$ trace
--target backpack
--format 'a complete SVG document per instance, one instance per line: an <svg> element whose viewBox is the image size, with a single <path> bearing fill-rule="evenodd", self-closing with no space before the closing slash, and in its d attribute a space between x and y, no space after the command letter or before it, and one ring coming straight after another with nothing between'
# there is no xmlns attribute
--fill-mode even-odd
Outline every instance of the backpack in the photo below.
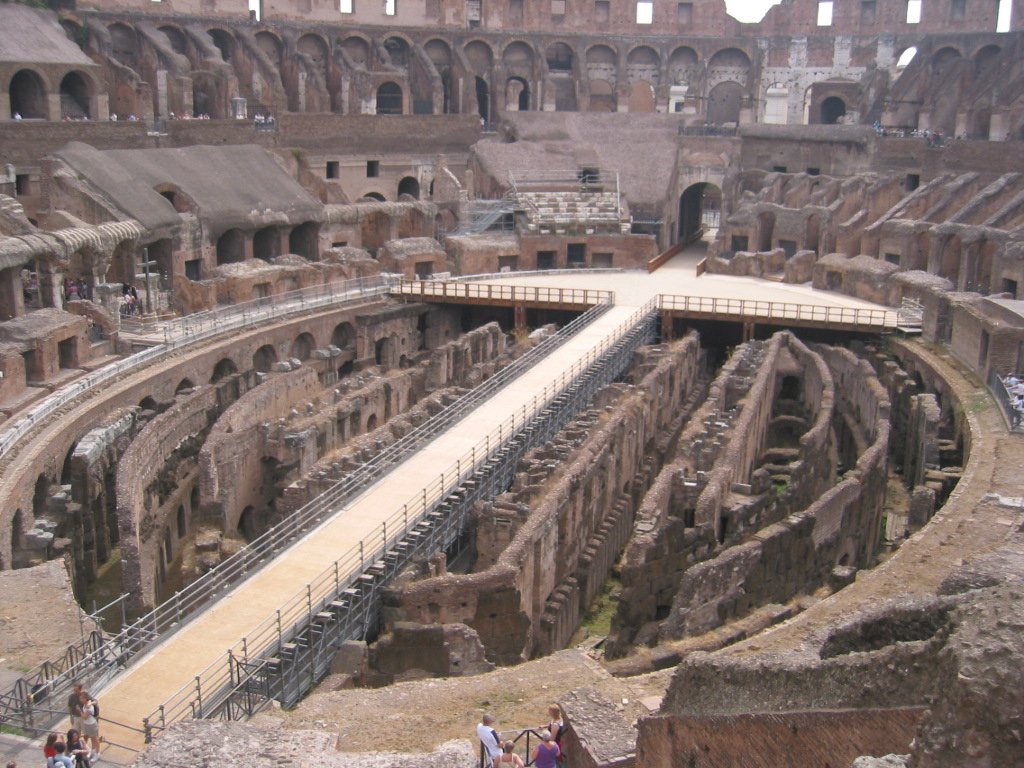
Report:
<svg viewBox="0 0 1024 768"><path fill-rule="evenodd" d="M94 699L92 701L94 712L95 718L99 719L100 715L100 706L98 700Z"/></svg>

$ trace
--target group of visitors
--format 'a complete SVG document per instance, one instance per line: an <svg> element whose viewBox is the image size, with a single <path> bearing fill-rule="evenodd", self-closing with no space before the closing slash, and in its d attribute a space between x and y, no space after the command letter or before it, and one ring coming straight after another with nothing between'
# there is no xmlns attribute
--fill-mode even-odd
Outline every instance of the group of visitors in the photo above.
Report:
<svg viewBox="0 0 1024 768"><path fill-rule="evenodd" d="M171 111L168 115L168 120L182 120L186 121L195 120L210 120L211 118L209 114L203 113L194 116L187 113L178 116L175 112Z"/></svg>
<svg viewBox="0 0 1024 768"><path fill-rule="evenodd" d="M63 280L63 296L64 302L81 299L89 299L90 295L89 286L83 278L73 279L68 277Z"/></svg>
<svg viewBox="0 0 1024 768"><path fill-rule="evenodd" d="M109 116L109 122L117 122L119 118L116 113L111 112ZM125 119L129 122L137 122L139 118L133 113Z"/></svg>
<svg viewBox="0 0 1024 768"><path fill-rule="evenodd" d="M122 300L120 310L121 316L131 316L139 314L142 312L137 290L134 286L126 283L122 285Z"/></svg>
<svg viewBox="0 0 1024 768"><path fill-rule="evenodd" d="M1024 418L1024 380L1014 374L1011 374L1003 378L1003 383L1009 398L1010 404L1014 411L1013 418L1013 426L1018 426Z"/></svg>
<svg viewBox="0 0 1024 768"><path fill-rule="evenodd" d="M67 703L71 727L64 736L56 732L50 733L43 748L47 768L91 768L92 763L99 760L102 738L99 733L99 705L91 695L85 691L82 685L75 683Z"/></svg>
<svg viewBox="0 0 1024 768"><path fill-rule="evenodd" d="M561 710L558 705L551 705L548 709L549 722L538 730L541 741L536 746L530 756L530 763L538 768L555 768L559 766L565 767L565 757L562 747L562 738L565 728ZM514 752L516 742L502 738L502 734L496 727L496 720L492 714L486 712L477 726L477 735L492 764L492 768L524 768L524 760Z"/></svg>
<svg viewBox="0 0 1024 768"><path fill-rule="evenodd" d="M929 147L940 148L944 146L945 138L941 131L933 131L929 129L897 128L883 126L877 119L872 126L876 134L880 136L884 136L902 138L921 138L925 139Z"/></svg>

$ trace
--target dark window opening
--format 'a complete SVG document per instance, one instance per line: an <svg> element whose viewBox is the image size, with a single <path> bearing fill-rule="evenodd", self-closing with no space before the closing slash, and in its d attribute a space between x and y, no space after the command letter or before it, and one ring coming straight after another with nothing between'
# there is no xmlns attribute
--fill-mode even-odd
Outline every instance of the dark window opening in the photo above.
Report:
<svg viewBox="0 0 1024 768"><path fill-rule="evenodd" d="M537 251L537 270L549 269L553 269L555 265L555 251Z"/></svg>
<svg viewBox="0 0 1024 768"><path fill-rule="evenodd" d="M772 168L772 172L785 173L789 172L787 166L781 166L777 165Z"/></svg>
<svg viewBox="0 0 1024 768"><path fill-rule="evenodd" d="M582 243L572 243L567 245L567 263L569 267L584 267L586 264L586 245Z"/></svg>
<svg viewBox="0 0 1024 768"><path fill-rule="evenodd" d="M339 161L327 161L326 166L326 179L339 179Z"/></svg>
<svg viewBox="0 0 1024 768"><path fill-rule="evenodd" d="M17 174L15 178L15 191L17 196L28 195L30 186L29 182L30 180L28 174Z"/></svg>
<svg viewBox="0 0 1024 768"><path fill-rule="evenodd" d="M786 240L780 239L778 242L778 247L782 248L787 259L792 257L796 253L797 247L797 243L792 240Z"/></svg>
<svg viewBox="0 0 1024 768"><path fill-rule="evenodd" d="M806 174L810 176L816 176L820 175L820 168L814 167L808 167L806 170Z"/></svg>
<svg viewBox="0 0 1024 768"><path fill-rule="evenodd" d="M693 4L690 2L681 2L677 4L677 23L681 26L687 26L692 23L693 9Z"/></svg>
<svg viewBox="0 0 1024 768"><path fill-rule="evenodd" d="M885 261L898 266L900 263L901 258L900 254L896 253L885 253Z"/></svg>
<svg viewBox="0 0 1024 768"><path fill-rule="evenodd" d="M77 348L76 339L72 337L58 342L58 351L59 367L62 369L71 369L77 367Z"/></svg>
<svg viewBox="0 0 1024 768"><path fill-rule="evenodd" d="M906 191L912 191L917 189L920 184L920 174L906 174L905 187Z"/></svg>
<svg viewBox="0 0 1024 768"><path fill-rule="evenodd" d="M198 281L202 279L202 261L199 259L185 261L185 275L187 279L194 281Z"/></svg>
<svg viewBox="0 0 1024 768"><path fill-rule="evenodd" d="M366 178L377 178L379 175L379 161L375 160L368 160L366 163Z"/></svg>
<svg viewBox="0 0 1024 768"><path fill-rule="evenodd" d="M1014 280L1003 278L1003 292L1011 294L1016 299L1018 295L1018 284L1016 280Z"/></svg>
<svg viewBox="0 0 1024 768"><path fill-rule="evenodd" d="M742 235L732 235L731 240L731 250L734 252L738 252L747 251L749 246L749 241L748 236Z"/></svg>

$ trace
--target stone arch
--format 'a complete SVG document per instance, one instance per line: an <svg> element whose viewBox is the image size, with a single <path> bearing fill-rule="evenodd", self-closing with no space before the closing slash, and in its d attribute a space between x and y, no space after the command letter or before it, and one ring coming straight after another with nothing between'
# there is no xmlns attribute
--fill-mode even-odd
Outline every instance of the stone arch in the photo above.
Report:
<svg viewBox="0 0 1024 768"><path fill-rule="evenodd" d="M844 100L840 96L832 95L822 100L820 107L820 123L826 125L840 123L847 113L847 106Z"/></svg>
<svg viewBox="0 0 1024 768"><path fill-rule="evenodd" d="M187 517L184 505L179 505L176 515L176 522L177 536L179 539L184 538L187 534Z"/></svg>
<svg viewBox="0 0 1024 768"><path fill-rule="evenodd" d="M719 50L713 54L708 61L709 68L747 69L751 66L751 59L743 50L733 47L729 47Z"/></svg>
<svg viewBox="0 0 1024 768"><path fill-rule="evenodd" d="M706 215L709 210L719 211L721 203L721 191L716 185L706 182L699 182L686 188L680 196L678 208L677 237L677 242L689 242L699 239L704 232Z"/></svg>
<svg viewBox="0 0 1024 768"><path fill-rule="evenodd" d="M991 44L981 47L973 56L976 75L980 75L985 68L998 57L1001 52L1000 46Z"/></svg>
<svg viewBox="0 0 1024 768"><path fill-rule="evenodd" d="M218 50L223 61L228 62L232 60L236 45L234 38L231 33L224 29L219 27L214 27L207 30L207 34L210 38L213 44Z"/></svg>
<svg viewBox="0 0 1024 768"><path fill-rule="evenodd" d="M916 57L918 50L916 46L910 46L900 51L895 58L895 69L898 72L907 67Z"/></svg>
<svg viewBox="0 0 1024 768"><path fill-rule="evenodd" d="M386 198L383 193L376 191L370 191L360 196L359 200L366 202L366 201L379 202L386 202Z"/></svg>
<svg viewBox="0 0 1024 768"><path fill-rule="evenodd" d="M76 70L69 72L62 78L59 88L62 117L81 118L91 119L95 117L92 111L94 92L92 80L88 75Z"/></svg>
<svg viewBox="0 0 1024 768"><path fill-rule="evenodd" d="M552 72L572 72L574 59L572 48L567 44L563 42L556 42L547 47L545 55L548 70Z"/></svg>
<svg viewBox="0 0 1024 768"><path fill-rule="evenodd" d="M744 89L740 83L731 80L719 83L708 92L707 121L713 125L721 125L729 123L738 123L744 94Z"/></svg>
<svg viewBox="0 0 1024 768"><path fill-rule="evenodd" d="M296 358L302 361L308 360L317 345L314 337L309 332L303 332L292 341L291 350L289 357Z"/></svg>
<svg viewBox="0 0 1024 768"><path fill-rule="evenodd" d="M410 175L401 179L398 185L398 200L404 195L407 195L414 199L420 199L420 185L418 180Z"/></svg>
<svg viewBox="0 0 1024 768"><path fill-rule="evenodd" d="M220 118L220 100L218 94L218 81L212 72L202 71L192 72L193 96L192 114L195 118L207 114L215 118Z"/></svg>
<svg viewBox="0 0 1024 768"><path fill-rule="evenodd" d="M341 43L341 49L346 57L355 65L365 67L370 57L370 45L368 41L362 37L357 35L353 35L344 39Z"/></svg>
<svg viewBox="0 0 1024 768"><path fill-rule="evenodd" d="M181 393L187 390L191 390L195 388L195 384L187 377L180 380L176 386L174 391L176 395Z"/></svg>
<svg viewBox="0 0 1024 768"><path fill-rule="evenodd" d="M654 88L651 83L642 80L631 83L630 88L628 107L628 112L655 112L656 108Z"/></svg>
<svg viewBox="0 0 1024 768"><path fill-rule="evenodd" d="M296 45L297 52L307 58L312 65L321 75L326 80L329 62L329 46L322 36L314 33L306 33L299 38Z"/></svg>
<svg viewBox="0 0 1024 768"><path fill-rule="evenodd" d="M301 256L309 261L317 261L319 257L319 226L316 222L308 221L294 227L289 234L289 252Z"/></svg>
<svg viewBox="0 0 1024 768"><path fill-rule="evenodd" d="M445 41L436 38L427 42L424 47L424 51L441 78L442 90L442 113L447 114L455 114L459 112L458 99L458 93L452 90L452 58L451 49Z"/></svg>
<svg viewBox="0 0 1024 768"><path fill-rule="evenodd" d="M618 56L614 49L604 44L597 44L588 48L585 53L586 71L590 97L588 111L600 112L617 111L617 99L615 93L617 81Z"/></svg>
<svg viewBox="0 0 1024 768"><path fill-rule="evenodd" d="M493 66L494 60L494 52L492 48L488 43L481 40L472 40L464 46L463 50L472 72L479 76L489 74Z"/></svg>
<svg viewBox="0 0 1024 768"><path fill-rule="evenodd" d="M376 429L378 425L378 420L376 414L371 413L368 417L366 423L366 432L370 432Z"/></svg>
<svg viewBox="0 0 1024 768"><path fill-rule="evenodd" d="M502 53L502 62L508 74L518 76L522 78L532 77L535 60L535 53L532 46L521 40L514 40L507 44Z"/></svg>
<svg viewBox="0 0 1024 768"><path fill-rule="evenodd" d="M219 265L242 262L245 258L245 237L241 230L232 227L217 238L216 249L216 263Z"/></svg>
<svg viewBox="0 0 1024 768"><path fill-rule="evenodd" d="M172 49L175 52L181 55L187 55L187 44L185 35L178 27L171 25L163 25L158 28L166 37Z"/></svg>
<svg viewBox="0 0 1024 768"><path fill-rule="evenodd" d="M672 53L669 59L669 74L674 84L687 83L692 80L697 69L699 61L699 57L695 49L688 46L678 46Z"/></svg>
<svg viewBox="0 0 1024 768"><path fill-rule="evenodd" d="M931 58L931 65L932 71L936 76L940 76L944 73L948 71L951 66L962 59L962 54L958 49L950 45L946 45L936 51Z"/></svg>
<svg viewBox="0 0 1024 768"><path fill-rule="evenodd" d="M157 412L159 409L159 405L153 397L147 395L139 401L138 406L143 411Z"/></svg>
<svg viewBox="0 0 1024 768"><path fill-rule="evenodd" d="M332 333L331 340L332 345L343 350L355 348L356 332L354 326L348 322L343 322L336 325Z"/></svg>
<svg viewBox="0 0 1024 768"><path fill-rule="evenodd" d="M256 512L254 507L250 505L243 509L238 521L237 532L250 542L258 536L258 524Z"/></svg>
<svg viewBox="0 0 1024 768"><path fill-rule="evenodd" d="M237 373L237 367L232 359L228 358L223 358L215 364L211 375L210 384L215 383L227 377Z"/></svg>
<svg viewBox="0 0 1024 768"><path fill-rule="evenodd" d="M444 68L450 67L452 60L452 54L450 45L445 41L439 38L435 38L424 44L424 50L430 60L439 71Z"/></svg>
<svg viewBox="0 0 1024 768"><path fill-rule="evenodd" d="M283 58L283 53L284 47L279 37L271 31L265 30L261 30L254 35L258 49L279 68Z"/></svg>
<svg viewBox="0 0 1024 768"><path fill-rule="evenodd" d="M24 119L49 119L48 90L46 83L41 75L34 70L25 68L18 71L10 80L9 89L10 116L13 118L17 115Z"/></svg>
<svg viewBox="0 0 1024 768"><path fill-rule="evenodd" d="M383 82L377 89L376 96L376 114L381 115L399 115L403 114L403 95L401 87L396 83L392 81Z"/></svg>
<svg viewBox="0 0 1024 768"><path fill-rule="evenodd" d="M278 355L274 345L267 344L260 347L254 352L252 366L255 371L263 373L270 371L272 367L278 360Z"/></svg>
<svg viewBox="0 0 1024 768"><path fill-rule="evenodd" d="M124 23L117 22L109 25L107 29L111 44L111 55L116 61L137 71L138 67L138 37L135 29Z"/></svg>
<svg viewBox="0 0 1024 768"><path fill-rule="evenodd" d="M401 69L408 70L411 59L411 47L409 41L399 35L392 35L385 39L383 46L387 53L392 65Z"/></svg>
<svg viewBox="0 0 1024 768"><path fill-rule="evenodd" d="M483 120L490 121L490 98L489 87L485 79L479 76L475 76L475 91L478 113Z"/></svg>
<svg viewBox="0 0 1024 768"><path fill-rule="evenodd" d="M645 45L639 45L630 50L627 56L627 76L630 83L645 81L655 86L659 83L661 63L661 57L652 47Z"/></svg>
<svg viewBox="0 0 1024 768"><path fill-rule="evenodd" d="M176 212L181 213L198 212L198 207L193 199L176 185L169 183L162 183L155 186L154 190L159 194L173 207Z"/></svg>
<svg viewBox="0 0 1024 768"><path fill-rule="evenodd" d="M275 226L268 226L256 231L253 237L253 257L268 262L280 256L281 235L279 229Z"/></svg>
<svg viewBox="0 0 1024 768"><path fill-rule="evenodd" d="M517 76L510 76L506 82L506 110L511 111L529 111L531 98L530 90L528 82L524 78Z"/></svg>
<svg viewBox="0 0 1024 768"><path fill-rule="evenodd" d="M393 335L382 337L376 341L374 346L375 356L375 363L387 369L394 367L397 356L397 338Z"/></svg>
<svg viewBox="0 0 1024 768"><path fill-rule="evenodd" d="M33 497L33 516L36 520L46 515L48 508L48 501L50 494L50 480L45 473L41 473L37 478L34 488Z"/></svg>

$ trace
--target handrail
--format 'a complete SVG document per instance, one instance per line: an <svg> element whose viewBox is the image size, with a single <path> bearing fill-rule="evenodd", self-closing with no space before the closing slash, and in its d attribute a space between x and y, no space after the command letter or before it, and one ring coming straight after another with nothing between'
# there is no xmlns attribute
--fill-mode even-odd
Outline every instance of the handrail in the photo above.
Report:
<svg viewBox="0 0 1024 768"><path fill-rule="evenodd" d="M362 278L317 286L189 316L164 324L164 342L92 372L43 399L0 434L0 459L6 456L20 440L39 424L44 422L61 408L82 395L127 373L158 361L172 352L207 340L211 337L242 328L270 319L338 303L382 295L389 291L396 279L387 276L366 279Z"/></svg>
<svg viewBox="0 0 1024 768"><path fill-rule="evenodd" d="M566 305L592 305L612 303L614 292L603 290L572 288L550 288L538 286L527 286L502 283L484 283L449 280L442 281L432 280L409 280L403 278L392 291L404 296L441 297L476 299L491 301L511 301L521 303L554 303Z"/></svg>
<svg viewBox="0 0 1024 768"><path fill-rule="evenodd" d="M362 540L330 565L218 659L210 664L145 719L146 728L162 727L188 716L202 717L204 692L208 701L231 686L230 664L236 659L248 661L281 653L286 637L291 637L303 626L306 618L321 611L343 590L352 586L368 565L381 560L389 549L403 539L451 492L468 479L565 389L587 373L588 368L655 310L653 298L615 328L605 339L532 399L529 407L525 404L441 472L436 482L432 482L398 507L382 525L380 532Z"/></svg>
<svg viewBox="0 0 1024 768"><path fill-rule="evenodd" d="M659 298L659 309L666 311L676 311L769 319L849 324L882 328L896 328L898 324L898 314L890 310L866 308L840 307L760 300L691 296L669 295L661 294Z"/></svg>

